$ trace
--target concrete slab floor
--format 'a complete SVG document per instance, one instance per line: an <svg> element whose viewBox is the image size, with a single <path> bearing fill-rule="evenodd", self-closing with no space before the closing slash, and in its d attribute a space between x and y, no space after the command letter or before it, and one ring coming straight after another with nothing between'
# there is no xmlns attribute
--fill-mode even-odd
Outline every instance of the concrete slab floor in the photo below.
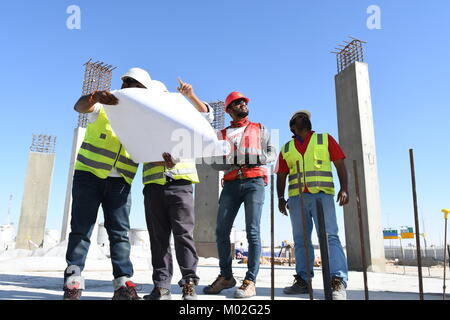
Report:
<svg viewBox="0 0 450 320"><path fill-rule="evenodd" d="M44 271L24 271L14 272L9 271L0 273L0 300L60 300L62 296L62 270ZM386 273L374 273L368 272L368 278L369 296L371 300L419 300L417 275ZM98 269L94 271L85 270L83 274L86 280L86 289L83 293L82 300L104 300L111 299L113 293L111 269L107 268L103 270ZM217 295L203 295L203 288L214 281L219 272L218 265L205 264L198 267L198 274L201 279L197 291L199 300L234 300L233 294L235 289L228 289ZM283 294L283 288L292 284L295 267L281 266L276 266L275 275L275 300L309 300L309 295L302 295L290 296ZM245 300L270 300L271 286L271 271L270 266L262 265L258 276L256 296ZM348 300L364 300L363 272L350 272L347 293ZM423 282L425 300L442 300L442 293L443 279L436 277L424 277ZM140 268L135 270L134 281L138 284L139 296L147 295L153 288L151 271ZM324 299L323 285L320 267L314 269L315 275L313 282L314 298L320 300ZM181 276L179 269L175 265L174 276L172 282L172 300L181 300L181 288L176 284ZM245 276L246 266L234 263L233 269L235 277L239 284Z"/></svg>

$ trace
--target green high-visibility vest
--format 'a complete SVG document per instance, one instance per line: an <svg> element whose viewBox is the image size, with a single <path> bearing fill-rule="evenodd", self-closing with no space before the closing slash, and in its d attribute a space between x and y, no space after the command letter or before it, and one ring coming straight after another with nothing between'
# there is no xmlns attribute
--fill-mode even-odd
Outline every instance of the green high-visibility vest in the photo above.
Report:
<svg viewBox="0 0 450 320"><path fill-rule="evenodd" d="M106 179L114 167L125 180L130 185L137 171L138 164L133 161L128 153L122 145L113 131L102 105L96 121L88 125L83 142L80 148L75 166L75 170L89 171L101 179Z"/></svg>
<svg viewBox="0 0 450 320"><path fill-rule="evenodd" d="M164 185L167 183L166 176L168 176L175 180L179 180L181 179L189 181L193 183L198 183L199 179L197 173L196 166L194 161L186 161L184 162L178 162L173 168L169 169L164 166L151 163L144 163L143 170L143 183L145 184L154 183Z"/></svg>
<svg viewBox="0 0 450 320"><path fill-rule="evenodd" d="M328 149L328 134L320 134L314 133L311 137L309 144L304 155L299 152L295 146L295 139L282 146L282 155L286 162L289 168L289 186L288 193L289 197L299 196L299 184L297 172L297 161L299 161L301 190L303 191L305 184L309 192L314 194L321 192L333 195L335 194L330 156Z"/></svg>

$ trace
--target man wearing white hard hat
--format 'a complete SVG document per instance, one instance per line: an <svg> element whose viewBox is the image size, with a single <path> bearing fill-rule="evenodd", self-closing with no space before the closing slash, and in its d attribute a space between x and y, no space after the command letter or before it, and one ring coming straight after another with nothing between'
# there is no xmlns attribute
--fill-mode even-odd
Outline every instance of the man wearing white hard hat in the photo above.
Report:
<svg viewBox="0 0 450 320"><path fill-rule="evenodd" d="M338 229L334 201L334 187L331 162L335 165L339 177L340 189L337 196L337 200L341 206L346 205L349 201L347 189L347 171L344 163L345 155L340 147L333 137L326 133L317 133L312 131L311 114L308 110L301 110L294 113L289 122L289 128L294 135L292 140L282 146L277 166L277 187L279 211L286 216L289 210L295 245L296 271L294 285L284 288L283 293L288 294L305 294L309 292L308 279L313 276L313 270L307 270L301 210L301 195L304 205L304 213L306 218L307 248L309 252L309 265L314 266L314 251L311 240L313 221L317 231L317 215L316 200L321 200L323 207L329 250L332 294L334 300L346 300L346 287L348 279L348 270L346 258L338 234ZM286 177L288 180L288 201L285 200ZM297 172L297 162L299 162L300 172ZM299 173L302 181L298 181Z"/></svg>
<svg viewBox="0 0 450 320"><path fill-rule="evenodd" d="M128 235L130 228L129 218L131 202L131 184L138 168L138 164L133 161L112 129L104 109L103 105L117 105L118 99L108 91L96 91L89 95L83 96L76 102L74 109L80 113L88 113L88 126L76 160L72 192L73 200L72 204L71 225L66 256L68 266L64 273L64 300L80 300L84 286L84 278L80 275L84 267L90 244L90 237L97 219L98 210L101 203L104 213L105 227L109 236L111 260L113 269L114 300L136 300L140 299L136 292L136 286L131 280L133 273L133 267L130 258L130 244ZM152 81L148 73L140 68L131 68L120 78L123 82L121 88L140 88L145 89L151 87Z"/></svg>

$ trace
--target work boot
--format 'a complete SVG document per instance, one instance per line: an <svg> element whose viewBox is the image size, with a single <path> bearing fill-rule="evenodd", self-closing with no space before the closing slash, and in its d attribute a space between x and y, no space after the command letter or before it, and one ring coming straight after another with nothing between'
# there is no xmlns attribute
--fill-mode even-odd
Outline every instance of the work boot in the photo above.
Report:
<svg viewBox="0 0 450 320"><path fill-rule="evenodd" d="M228 279L221 275L219 275L214 282L203 289L204 294L217 294L221 292L222 290L227 289L233 288L236 284L236 281L232 275L229 279L228 277Z"/></svg>
<svg viewBox="0 0 450 320"><path fill-rule="evenodd" d="M183 287L182 292L182 296L183 300L197 300L197 295L195 289L195 284L193 280L189 280L181 287Z"/></svg>
<svg viewBox="0 0 450 320"><path fill-rule="evenodd" d="M171 295L170 290L160 287L154 287L154 288L150 294L143 297L146 300L171 300Z"/></svg>
<svg viewBox="0 0 450 320"><path fill-rule="evenodd" d="M309 293L309 287L306 281L302 279L299 275L294 275L295 279L293 285L289 287L285 287L283 290L284 295L285 294L291 295L298 294L305 294Z"/></svg>
<svg viewBox="0 0 450 320"><path fill-rule="evenodd" d="M335 300L347 300L346 291L346 287L345 283L342 278L333 276L332 279L332 285L331 283L332 291L332 299Z"/></svg>
<svg viewBox="0 0 450 320"><path fill-rule="evenodd" d="M82 292L84 288L84 278L80 276L75 276L71 275L73 276L69 276L65 279L64 284L63 290L64 290L63 300L80 300L81 298Z"/></svg>
<svg viewBox="0 0 450 320"><path fill-rule="evenodd" d="M70 289L64 286L64 291L63 300L79 300L81 299L82 291L81 289L74 289L76 288Z"/></svg>
<svg viewBox="0 0 450 320"><path fill-rule="evenodd" d="M234 298L249 298L256 295L256 290L255 283L252 281L248 280L244 280L242 285L236 291L234 296L236 297Z"/></svg>
<svg viewBox="0 0 450 320"><path fill-rule="evenodd" d="M138 295L136 289L136 284L135 284L131 281L126 281L125 285L121 286L117 289L114 291L114 295L112 299L113 300L141 300L141 299Z"/></svg>

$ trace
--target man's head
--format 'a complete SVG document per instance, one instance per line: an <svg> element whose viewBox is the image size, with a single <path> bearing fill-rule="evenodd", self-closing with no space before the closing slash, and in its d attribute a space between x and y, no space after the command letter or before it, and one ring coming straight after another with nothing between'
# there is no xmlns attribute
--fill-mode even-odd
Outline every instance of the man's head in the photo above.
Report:
<svg viewBox="0 0 450 320"><path fill-rule="evenodd" d="M123 81L121 89L128 88L150 88L151 82L152 80L148 72L140 68L130 68L123 76L122 74L121 80Z"/></svg>
<svg viewBox="0 0 450 320"><path fill-rule="evenodd" d="M230 114L230 115L234 120L239 119L241 119L247 117L249 113L249 110L247 105L250 100L250 99L245 96L241 93L237 92L231 92L227 97L225 103L225 111Z"/></svg>
<svg viewBox="0 0 450 320"><path fill-rule="evenodd" d="M307 131L312 131L311 114L309 111L305 110L299 110L301 111L296 111L292 116L289 122L289 126L292 133L296 135L299 135L302 131L306 130Z"/></svg>

